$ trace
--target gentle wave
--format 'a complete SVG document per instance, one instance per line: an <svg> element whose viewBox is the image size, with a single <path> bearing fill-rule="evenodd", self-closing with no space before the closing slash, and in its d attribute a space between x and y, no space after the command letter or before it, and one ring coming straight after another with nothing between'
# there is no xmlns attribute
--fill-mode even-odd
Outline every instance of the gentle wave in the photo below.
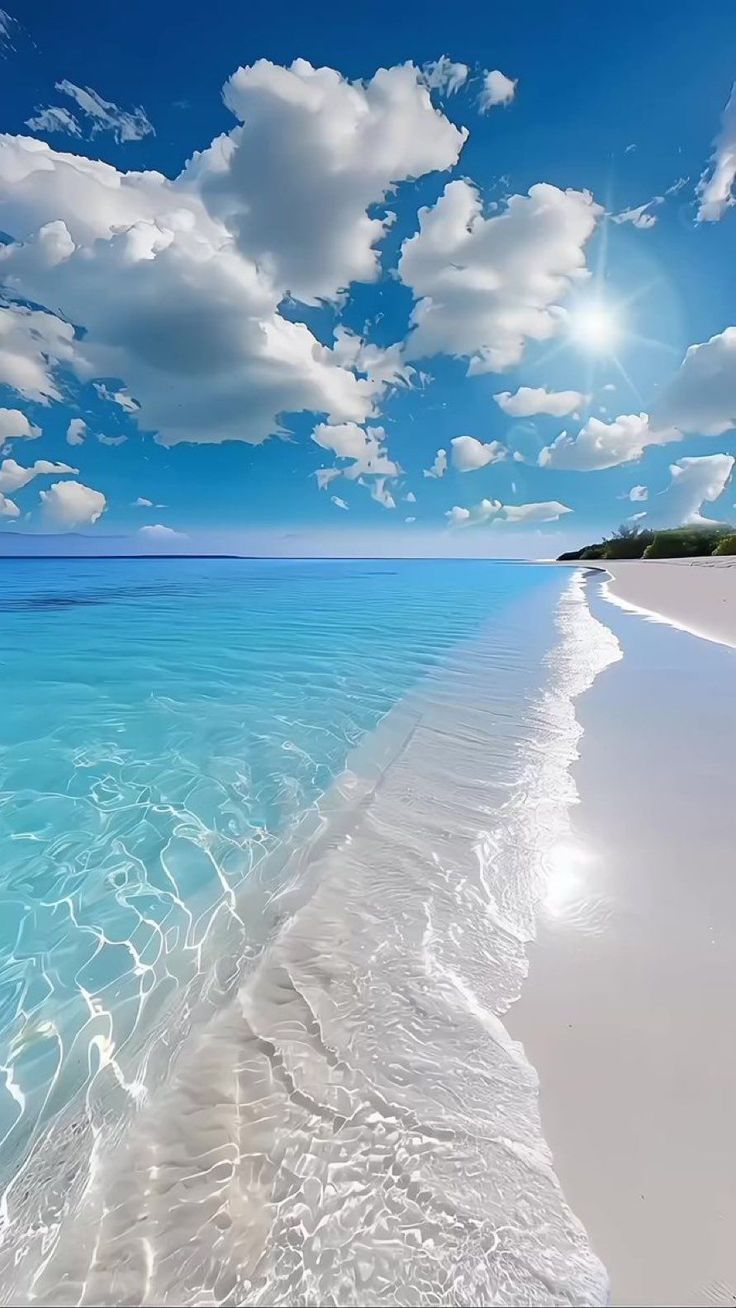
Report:
<svg viewBox="0 0 736 1308"><path fill-rule="evenodd" d="M223 968L200 1007L166 1081L128 1122L93 1109L48 1136L40 1169L37 1155L6 1194L5 1302L32 1297L38 1304L594 1304L607 1302L607 1277L562 1196L541 1131L535 1073L500 1021L522 986L537 910L557 872L575 792L570 772L580 732L572 702L620 652L614 637L587 610L582 574L574 573L557 607L558 642L547 658L544 692L517 650L542 639L525 608L504 648L487 635L460 644L385 720L338 779L311 830L303 829L259 909L273 936L231 998L234 956L223 950ZM34 1222L28 1217L41 1192L45 1201ZM90 1153L86 1132L99 1120Z"/></svg>

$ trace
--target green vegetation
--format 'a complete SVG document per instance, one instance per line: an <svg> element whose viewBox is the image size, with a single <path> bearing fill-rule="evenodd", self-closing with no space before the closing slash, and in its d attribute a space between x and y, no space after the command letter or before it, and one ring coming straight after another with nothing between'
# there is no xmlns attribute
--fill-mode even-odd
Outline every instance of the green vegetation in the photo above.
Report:
<svg viewBox="0 0 736 1308"><path fill-rule="evenodd" d="M732 526L714 524L706 526L689 526L659 531L627 525L622 526L608 538L579 550L564 553L559 556L560 561L608 559L658 559L709 556L715 554L736 554L736 532Z"/></svg>

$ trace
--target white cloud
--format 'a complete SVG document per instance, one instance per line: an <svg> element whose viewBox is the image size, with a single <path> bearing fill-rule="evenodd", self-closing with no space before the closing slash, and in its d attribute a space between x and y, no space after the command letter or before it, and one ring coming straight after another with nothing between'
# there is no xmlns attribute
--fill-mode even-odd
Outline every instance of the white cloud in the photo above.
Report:
<svg viewBox="0 0 736 1308"><path fill-rule="evenodd" d="M335 329L333 354L337 363L344 367L348 367L366 376L372 381L387 386L405 387L411 385L416 372L403 358L404 342L399 342L387 347L379 347L366 341L342 326Z"/></svg>
<svg viewBox="0 0 736 1308"><path fill-rule="evenodd" d="M461 472L466 472L478 469L507 458L508 453L506 447L500 442L495 440L487 443L482 442L471 436L461 436L451 439L452 453L452 461L454 468Z"/></svg>
<svg viewBox="0 0 736 1308"><path fill-rule="evenodd" d="M154 507L153 501L144 497L139 496L136 500L132 502L132 507L136 507L149 508Z"/></svg>
<svg viewBox="0 0 736 1308"><path fill-rule="evenodd" d="M648 488L643 485L636 485L630 489L628 499L633 502L642 502L647 500L649 495Z"/></svg>
<svg viewBox="0 0 736 1308"><path fill-rule="evenodd" d="M26 125L34 132L55 133L62 133L77 137L82 137L82 130L78 121L69 110L61 106L51 106L38 110L26 121Z"/></svg>
<svg viewBox="0 0 736 1308"><path fill-rule="evenodd" d="M638 460L646 447L679 441L686 435L717 436L736 428L736 327L730 327L706 342L690 346L675 376L662 389L649 413L622 415L608 423L592 416L575 437L565 431L539 453L539 466L583 470L603 469Z"/></svg>
<svg viewBox="0 0 736 1308"><path fill-rule="evenodd" d="M118 143L137 141L155 132L142 106L130 111L121 110L115 103L104 100L94 89L80 87L65 79L56 83L55 90L73 100L86 119L90 138L101 132L111 132ZM35 131L62 132L78 137L83 135L82 129L78 121L68 109L58 106L51 106L38 110L25 124Z"/></svg>
<svg viewBox="0 0 736 1308"><path fill-rule="evenodd" d="M83 445L87 434L87 423L82 419L78 418L70 419L66 434L66 440L69 445L74 446Z"/></svg>
<svg viewBox="0 0 736 1308"><path fill-rule="evenodd" d="M79 470L63 463L56 463L45 460L38 460L29 467L24 467L12 458L4 458L0 464L0 492L8 492L13 493L27 485L38 476L72 474L76 474Z"/></svg>
<svg viewBox="0 0 736 1308"><path fill-rule="evenodd" d="M630 224L639 229L645 230L653 228L657 223L658 219L656 215L650 212L651 208L662 203L663 197L658 196L645 203L636 207L628 208L610 216L613 222L619 224Z"/></svg>
<svg viewBox="0 0 736 1308"><path fill-rule="evenodd" d="M15 48L13 42L14 31L18 26L17 20L6 11L0 9L0 54L4 55Z"/></svg>
<svg viewBox="0 0 736 1308"><path fill-rule="evenodd" d="M620 415L609 424L592 416L575 437L563 431L552 443L541 450L538 461L540 466L559 469L584 471L605 469L638 460L647 446L667 443L681 439L682 433L672 428L663 428L653 431L647 413Z"/></svg>
<svg viewBox="0 0 736 1308"><path fill-rule="evenodd" d="M336 466L331 468L321 468L316 470L314 474L317 481L318 487L321 490L327 489L330 483L342 475L342 470Z"/></svg>
<svg viewBox="0 0 736 1308"><path fill-rule="evenodd" d="M518 79L516 80L510 78L497 69L485 72L483 86L479 99L479 108L482 113L488 112L491 108L499 105L506 106L512 102L515 96Z"/></svg>
<svg viewBox="0 0 736 1308"><path fill-rule="evenodd" d="M723 112L720 130L715 139L710 168L703 173L697 188L699 198L698 221L718 221L735 201L733 188L736 177L736 84L733 85L730 96Z"/></svg>
<svg viewBox="0 0 736 1308"><path fill-rule="evenodd" d="M424 470L423 474L424 478L441 479L447 470L448 462L446 450L442 448L437 450L434 461L430 468Z"/></svg>
<svg viewBox="0 0 736 1308"><path fill-rule="evenodd" d="M349 507L345 500L335 495L331 496L331 502L338 508L347 512Z"/></svg>
<svg viewBox="0 0 736 1308"><path fill-rule="evenodd" d="M382 427L370 427L366 430L353 423L333 425L318 424L311 437L321 448L331 450L339 460L345 461L348 466L317 470L316 475L320 489L324 489L336 478L341 476L369 487L371 497L387 508L395 508L395 501L387 486L387 480L400 475L401 469L390 457L385 443L386 433Z"/></svg>
<svg viewBox="0 0 736 1308"><path fill-rule="evenodd" d="M70 367L86 382L119 377L126 389L109 393L139 406L138 421L164 444L239 439L257 443L284 429L281 415L306 411L326 415L332 424L370 420L387 385L404 384L411 375L397 345L381 351L360 343L354 361L344 364L339 341L334 350L322 345L307 327L278 312L287 292L309 301L336 296L354 279L373 280L379 269L378 245L390 220L368 215L398 182L454 165L466 136L434 107L420 71L410 65L380 70L367 82L350 82L336 72L298 61L288 69L262 61L232 76L224 97L242 123L199 154L173 182L156 172L123 173L102 162L59 152L37 139L0 136L0 197L3 225L15 241L0 251L2 279L17 297L55 306L66 321L46 315L60 339L46 343L22 331L21 309L12 309L13 326L23 337L8 376L2 376L2 322L0 326L0 377L37 399L59 398L58 366ZM71 322L83 328L76 340Z"/></svg>
<svg viewBox="0 0 736 1308"><path fill-rule="evenodd" d="M526 417L543 414L559 417L565 416L586 404L588 396L576 390L548 391L544 387L534 388L521 386L515 393L503 392L494 395L495 400L505 413L515 417Z"/></svg>
<svg viewBox="0 0 736 1308"><path fill-rule="evenodd" d="M196 180L210 212L226 221L245 257L265 261L274 280L297 298L311 302L320 297L332 297L352 281L374 281L379 265L375 247L387 230L386 219L368 216L369 206L382 202L395 183L454 166L467 134L434 109L424 76L411 63L377 71L371 80L351 82L331 68L316 68L301 58L285 69L263 59L234 73L224 87L224 101L242 125L227 137L221 137L194 160L188 174Z"/></svg>
<svg viewBox="0 0 736 1308"><path fill-rule="evenodd" d="M64 213L33 236L29 244L0 249L1 274L19 295L60 306L67 318L84 326L85 336L75 341L72 327L49 315L19 309L0 317L0 378L34 398L60 398L53 361L70 363L81 378L122 377L141 406L139 425L158 432L162 444L240 439L257 443L281 429L278 414L306 410L326 413L335 421L370 417L382 386L341 367L305 326L282 318L277 308L281 295L261 270L238 254L225 229L208 217L196 195L188 195L156 174L121 174L107 165L57 153L41 143L0 138L0 199L5 198L3 225L13 232L27 231L41 217ZM19 342L4 373L3 330L8 320ZM33 338L31 328L43 329L49 339Z"/></svg>
<svg viewBox="0 0 736 1308"><path fill-rule="evenodd" d="M573 510L557 501L527 503L519 505L507 505L498 500L483 499L479 504L471 507L454 506L444 514L451 526L470 526L485 523L497 523L520 524L555 521Z"/></svg>
<svg viewBox="0 0 736 1308"><path fill-rule="evenodd" d="M469 523L471 515L471 511L467 508L460 506L454 506L444 514L448 520L450 526L461 526Z"/></svg>
<svg viewBox="0 0 736 1308"><path fill-rule="evenodd" d="M415 492L409 491L404 498L405 502L410 503L416 503L416 497Z"/></svg>
<svg viewBox="0 0 736 1308"><path fill-rule="evenodd" d="M115 447L119 446L127 441L127 436L123 435L113 436L102 434L98 434L97 437L98 442L109 447Z"/></svg>
<svg viewBox="0 0 736 1308"><path fill-rule="evenodd" d="M95 382L94 387L101 399L116 404L126 412L133 414L137 412L140 406L132 397L123 391L112 391L107 388L104 383Z"/></svg>
<svg viewBox="0 0 736 1308"><path fill-rule="evenodd" d="M65 530L71 530L78 527L90 525L98 521L106 507L106 498L103 493L75 481L54 483L47 491L39 492L45 518L50 525Z"/></svg>
<svg viewBox="0 0 736 1308"><path fill-rule="evenodd" d="M411 524L416 522L416 518L413 516L407 516L404 520L406 524Z"/></svg>
<svg viewBox="0 0 736 1308"><path fill-rule="evenodd" d="M564 191L547 184L534 185L526 196L512 196L503 212L484 218L479 191L467 180L450 181L435 205L419 210L419 232L402 243L399 275L419 299L412 315L413 328L407 340L407 357L412 359L444 353L470 358L469 373L503 371L520 363L528 340L548 340L560 330L564 318L558 306L572 285L588 277L584 248L603 210L587 192Z"/></svg>
<svg viewBox="0 0 736 1308"><path fill-rule="evenodd" d="M41 436L41 429L30 422L26 415L16 409L10 409L0 408L0 445L8 440L21 439L35 439Z"/></svg>
<svg viewBox="0 0 736 1308"><path fill-rule="evenodd" d="M665 386L652 408L651 425L658 427L676 427L686 433L718 436L736 426L736 327L728 327L720 334L703 343L690 346L674 378Z"/></svg>
<svg viewBox="0 0 736 1308"><path fill-rule="evenodd" d="M74 358L74 330L71 325L49 313L14 304L0 304L0 383L7 385L29 399L42 403L61 399L61 393L54 379L54 371L60 364L69 364ZM0 136L0 200L2 197L2 140Z"/></svg>
<svg viewBox="0 0 736 1308"><path fill-rule="evenodd" d="M158 542L169 543L176 541L183 541L189 539L187 535L161 524L154 524L141 527L136 534L145 541L154 543Z"/></svg>
<svg viewBox="0 0 736 1308"><path fill-rule="evenodd" d="M469 74L468 66L463 63L453 62L447 55L443 55L438 60L425 64L422 70L427 84L431 89L435 89L449 95L455 94L466 82Z"/></svg>
<svg viewBox="0 0 736 1308"><path fill-rule="evenodd" d="M377 477L371 485L370 491L371 497L387 509L394 509L396 506L393 496L386 486L386 479L383 477Z"/></svg>
<svg viewBox="0 0 736 1308"><path fill-rule="evenodd" d="M20 516L20 510L16 504L10 499L0 492L0 517L17 518Z"/></svg>
<svg viewBox="0 0 736 1308"><path fill-rule="evenodd" d="M670 466L671 482L669 487L654 499L651 512L647 516L647 525L701 525L720 520L703 516L701 510L704 504L713 502L721 496L729 483L736 460L732 456L721 453L707 456L682 458Z"/></svg>
<svg viewBox="0 0 736 1308"><path fill-rule="evenodd" d="M314 430L312 438L321 448L330 450L340 459L350 461L350 467L339 472L351 479L374 475L397 476L401 469L389 458L385 443L386 433L382 427L370 427L366 430L354 423L333 425L321 423Z"/></svg>

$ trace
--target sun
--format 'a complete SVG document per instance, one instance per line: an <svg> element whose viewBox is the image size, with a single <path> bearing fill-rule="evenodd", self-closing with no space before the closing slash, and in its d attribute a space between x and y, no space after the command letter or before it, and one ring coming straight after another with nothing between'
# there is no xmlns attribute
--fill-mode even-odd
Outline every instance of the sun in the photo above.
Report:
<svg viewBox="0 0 736 1308"><path fill-rule="evenodd" d="M611 355L620 343L623 335L623 325L620 312L616 305L599 299L581 303L570 311L568 322L569 335L577 345L588 353L599 355Z"/></svg>

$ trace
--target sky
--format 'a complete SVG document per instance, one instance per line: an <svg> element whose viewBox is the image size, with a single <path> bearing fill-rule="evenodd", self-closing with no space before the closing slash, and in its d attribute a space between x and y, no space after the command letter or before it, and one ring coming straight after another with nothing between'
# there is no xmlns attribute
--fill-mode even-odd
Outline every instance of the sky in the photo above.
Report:
<svg viewBox="0 0 736 1308"><path fill-rule="evenodd" d="M236 6L225 2L58 6L36 0L0 14L0 553L23 550L126 552L225 552L285 555L455 555L552 557L627 522L658 526L736 519L736 213L736 10L732 3L624 2L594 11L582 3L468 6L375 4L355 12L336 5Z"/></svg>

